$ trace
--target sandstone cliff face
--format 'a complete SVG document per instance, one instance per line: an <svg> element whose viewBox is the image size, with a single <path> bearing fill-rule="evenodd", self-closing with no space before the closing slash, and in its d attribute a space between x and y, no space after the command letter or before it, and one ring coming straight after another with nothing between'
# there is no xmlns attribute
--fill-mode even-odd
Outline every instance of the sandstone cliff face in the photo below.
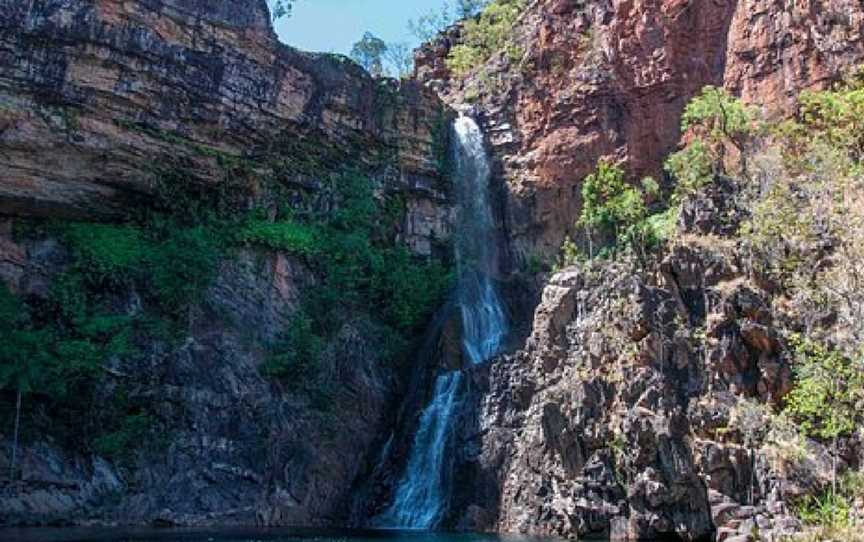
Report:
<svg viewBox="0 0 864 542"><path fill-rule="evenodd" d="M277 43L264 0L19 1L2 0L0 27L0 278L14 293L39 303L70 264L70 254L56 234L20 234L20 224L42 219L124 221L163 198L159 179L172 173L204 194L241 188L238 212L254 207L269 210L298 201L310 208L330 205L333 184L345 170L360 171L375 184L376 193L399 194L405 211L397 220L398 239L419 255L429 255L450 233L451 202L442 163L448 144L448 111L434 93L418 84L374 80L354 63L336 56L303 53ZM28 434L19 456L22 481L4 484L0 496L0 524L25 524L97 522L187 524L330 525L346 521L350 488L375 455L403 386L403 376L381 359L382 332L362 314L352 314L325 346L320 377L335 393L317 400L261 376L268 346L285 330L303 295L315 288L318 278L300 258L272 251L244 249L221 263L213 282L195 308L183 341L150 340L133 363L110 360L96 398L110 406L120 392L152 403L165 442L142 442L128 459L113 462L64 447L52 434ZM124 315L146 317L141 292L126 288L111 303ZM9 469L12 429L3 424L0 462Z"/></svg>
<svg viewBox="0 0 864 542"><path fill-rule="evenodd" d="M60 3L38 0L0 2L0 120L0 213L16 215L100 219L121 217L153 193L160 168L180 167L196 181L217 188L232 182L257 182L243 177L274 177L284 184L314 185L343 163L357 161L394 190L405 191L411 204L404 233L419 252L430 251L429 238L446 236L446 191L439 169L440 149L446 149L446 113L435 95L419 85L376 82L358 66L338 56L303 53L277 43L264 0L204 2L90 0ZM245 158L256 161L252 174L233 171L224 163Z"/></svg>
<svg viewBox="0 0 864 542"><path fill-rule="evenodd" d="M681 1L675 0L538 0L530 3L514 31L514 41L522 53L513 61L501 52L463 79L451 76L444 60L452 44L459 42L459 27L417 53L417 75L453 103L471 102L482 119L506 189L501 219L516 264L533 256L554 257L565 234L578 235L573 226L580 209L580 182L603 156L623 161L636 179L648 174L662 179L662 160L680 142L679 117L686 103L705 85L723 86L769 113L787 112L802 89L822 88L864 58L864 10L859 2L811 0L793 3L764 0Z"/></svg>

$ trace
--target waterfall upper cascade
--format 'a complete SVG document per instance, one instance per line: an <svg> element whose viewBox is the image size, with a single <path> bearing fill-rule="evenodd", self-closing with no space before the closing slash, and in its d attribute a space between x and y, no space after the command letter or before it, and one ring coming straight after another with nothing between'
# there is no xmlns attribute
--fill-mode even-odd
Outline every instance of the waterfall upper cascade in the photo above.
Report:
<svg viewBox="0 0 864 542"><path fill-rule="evenodd" d="M498 266L494 223L489 192L490 168L483 142L483 134L474 120L461 115L454 125L454 180L457 190L458 209L455 248L459 277L457 288L458 304L462 319L464 356L474 365L489 359L500 351L508 330L507 318L493 280ZM391 527L419 529L430 529L438 525L447 509L450 491L452 463L450 456L454 423L459 411L463 374L457 371L440 374L436 379L433 398L422 413L405 472L396 488L393 503L380 517L378 523Z"/></svg>

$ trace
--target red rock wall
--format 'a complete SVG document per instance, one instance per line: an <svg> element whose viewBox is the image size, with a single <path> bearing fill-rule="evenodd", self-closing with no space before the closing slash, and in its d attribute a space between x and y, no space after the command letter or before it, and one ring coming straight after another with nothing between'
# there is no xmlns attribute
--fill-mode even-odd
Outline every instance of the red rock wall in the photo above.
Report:
<svg viewBox="0 0 864 542"><path fill-rule="evenodd" d="M768 113L788 112L802 89L823 87L864 59L864 5L851 0L608 0L538 0L530 4L515 31L516 41L525 53L517 62L497 54L481 69L463 78L453 78L443 62L451 44L459 40L458 28L419 52L417 74L453 104L471 102L482 117L507 188L502 223L517 260L535 255L554 257L564 236L572 233L580 207L580 183L601 156L624 160L634 177L662 175L662 162L680 141L679 117L686 103L705 85L723 85L753 104L763 106Z"/></svg>

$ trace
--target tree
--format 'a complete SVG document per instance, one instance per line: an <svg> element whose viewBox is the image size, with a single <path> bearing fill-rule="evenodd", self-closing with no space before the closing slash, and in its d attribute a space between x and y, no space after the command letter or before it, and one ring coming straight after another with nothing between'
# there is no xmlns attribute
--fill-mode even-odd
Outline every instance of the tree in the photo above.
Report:
<svg viewBox="0 0 864 542"><path fill-rule="evenodd" d="M645 192L627 183L623 169L607 160L601 160L595 172L587 176L582 185L582 210L578 224L586 228L589 239L593 243L592 232L612 232L617 241L632 243L637 240L635 226L645 220L648 214L644 199ZM645 181L645 191L653 190L656 183Z"/></svg>
<svg viewBox="0 0 864 542"><path fill-rule="evenodd" d="M5 285L0 284L0 352L0 389L14 390L16 397L16 408L12 455L10 465L10 479L14 479L20 430L20 420L23 397L40 386L47 378L47 373L54 360L48 355L45 345L50 339L45 332L29 329L29 316L18 299L9 292Z"/></svg>
<svg viewBox="0 0 864 542"><path fill-rule="evenodd" d="M354 60L375 77L380 77L384 74L383 58L388 49L387 44L382 40L374 35L370 32L366 32L362 38L353 45L350 56Z"/></svg>
<svg viewBox="0 0 864 542"><path fill-rule="evenodd" d="M445 29L459 20L478 16L490 4L490 0L455 0L452 6L449 2L444 2L439 10L431 10L416 19L409 20L408 26L411 33L422 42L430 42Z"/></svg>
<svg viewBox="0 0 864 542"><path fill-rule="evenodd" d="M741 160L742 171L746 176L746 163L745 159L749 138L755 133L757 126L756 121L758 117L757 113L724 90L713 86L706 86L698 96L692 99L686 107L682 117L682 132L689 132L697 138L707 147L718 166L724 167L727 146L730 145L736 149Z"/></svg>
<svg viewBox="0 0 864 542"><path fill-rule="evenodd" d="M830 440L832 444L832 494L837 495L837 469L838 439L855 431L861 421L860 411L864 403L864 368L835 350L831 350L809 340L793 337L792 342L797 357L795 369L796 385L787 398L786 410L799 424L802 431L808 436Z"/></svg>
<svg viewBox="0 0 864 542"><path fill-rule="evenodd" d="M706 86L701 93L690 101L682 115L681 130L691 138L683 149L670 155L665 164L665 168L678 182L673 198L680 201L685 195L692 194L714 180L715 175L726 172L726 151L729 146L737 151L741 174L747 175L747 155L749 151L749 143L758 129L758 114L738 99L728 94L725 90L711 86Z"/></svg>
<svg viewBox="0 0 864 542"><path fill-rule="evenodd" d="M456 0L456 7L455 11L458 18L463 19L478 15L489 3L489 0Z"/></svg>
<svg viewBox="0 0 864 542"><path fill-rule="evenodd" d="M422 42L429 42L436 38L436 36L454 22L450 14L449 6L446 2L438 11L431 10L425 14L416 19L412 19L408 21L409 32Z"/></svg>
<svg viewBox="0 0 864 542"><path fill-rule="evenodd" d="M271 8L272 18L276 20L290 15L292 7L293 0L272 0L271 4Z"/></svg>
<svg viewBox="0 0 864 542"><path fill-rule="evenodd" d="M388 44L384 56L391 69L394 76L398 78L408 77L413 70L414 62L412 49L407 43L401 42Z"/></svg>

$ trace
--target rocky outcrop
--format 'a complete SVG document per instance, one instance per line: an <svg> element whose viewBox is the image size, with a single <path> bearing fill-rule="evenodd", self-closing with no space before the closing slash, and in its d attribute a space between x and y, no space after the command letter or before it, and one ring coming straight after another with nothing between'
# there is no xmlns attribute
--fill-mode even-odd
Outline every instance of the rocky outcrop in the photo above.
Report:
<svg viewBox="0 0 864 542"><path fill-rule="evenodd" d="M404 226L406 237L419 252L430 252L430 239L447 237L447 190L441 175L441 153L447 151L447 114L435 94L418 84L377 81L343 56L302 53L277 42L264 0L193 2L169 0L60 2L4 0L0 5L0 129L0 214L99 219L123 217L135 206L152 199L161 174L179 168L194 182L216 189L239 184L260 197L267 178L285 185L316 186L338 167L354 162L411 200Z"/></svg>
<svg viewBox="0 0 864 542"><path fill-rule="evenodd" d="M444 61L452 45L460 41L459 26L417 52L417 76L452 103L472 103L481 117L506 188L501 218L516 266L535 257L554 258L565 235L579 236L573 225L580 208L580 183L602 156L622 161L635 179L648 174L662 180L662 162L680 141L679 118L686 103L705 85L723 86L769 112L788 112L801 90L825 87L845 70L864 60L864 9L858 2L843 0L810 0L792 3L769 0L596 0L534 0L527 8L512 34L517 57L501 51L466 77L453 77Z"/></svg>
<svg viewBox="0 0 864 542"><path fill-rule="evenodd" d="M791 381L787 349L772 335L774 325L763 292L741 275L732 248L719 238L713 246L684 243L671 248L655 276L625 264L601 263L562 271L551 278L535 313L534 328L525 348L476 371L472 409L461 429L460 468L470 487L459 494L452 521L458 527L563 536L610 536L614 539L652 539L672 536L687 540L711 540L717 526L725 533L750 535L756 521L763 536L795 530L785 499L799 492L792 488L817 472L815 486L827 480L825 466L802 468L798 475L778 471L787 459L773 449L751 450L742 445L735 418L747 399L772 404L788 391Z"/></svg>
<svg viewBox="0 0 864 542"><path fill-rule="evenodd" d="M0 0L0 277L14 292L39 303L71 259L57 236L16 231L21 219L123 220L140 207L160 206L162 179L169 175L206 193L239 190L243 211L253 206L269 210L293 198L313 208L329 205L330 186L346 168L364 171L379 193L400 193L405 204L397 236L420 255L430 255L450 233L450 200L445 176L448 112L435 93L454 106L470 103L485 128L501 185L496 211L511 270L555 255L580 211L580 182L602 156L621 160L633 176L662 175L662 158L679 143L680 111L705 84L722 85L770 113L786 113L802 89L824 87L864 56L862 6L851 0L534 0L512 32L517 59L501 53L468 77L454 79L443 60L463 31L457 26L418 53L417 82L376 81L343 57L303 53L276 43L263 0L81 0L75 2ZM616 538L747 539L755 529L769 536L798 528L785 503L826 483L825 452L815 443L804 466L777 445L751 449L738 428L751 403L774 405L790 390L789 351L777 330L785 325L769 307L770 287L746 271L732 236L739 225L730 186L718 179L716 190L684 204L679 238L648 271L626 262L594 264L557 273L545 287L526 342L501 359L470 371L455 453L458 484L448 527L579 537L598 534ZM302 259L272 251L244 249L222 263L213 283L194 307L182 341L148 340L131 364L107 363L95 402L116 400L120 383L151 405L161 439L141 443L129 457L111 461L67 446L51 435L28 435L21 451L22 480L0 484L0 523L103 523L319 525L362 524L387 495L396 473L377 464L388 439L403 457L412 439L405 428L427 398L430 366L455 364L459 330L454 320L442 325L439 353L403 374L380 360L387 337L362 314L352 312L325 345L319 381L329 394L301 393L261 376L266 351L319 278ZM517 325L528 319L535 297L517 279L504 283ZM141 294L130 287L110 300L123 315L142 315ZM7 472L10 434L3 425L0 472Z"/></svg>

